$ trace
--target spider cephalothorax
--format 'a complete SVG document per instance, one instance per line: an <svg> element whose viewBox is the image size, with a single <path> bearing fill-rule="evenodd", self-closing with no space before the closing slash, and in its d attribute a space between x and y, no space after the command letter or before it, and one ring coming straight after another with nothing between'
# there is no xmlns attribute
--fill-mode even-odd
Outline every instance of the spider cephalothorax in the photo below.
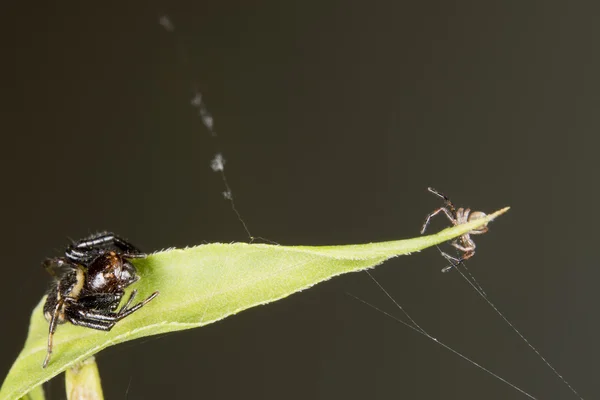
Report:
<svg viewBox="0 0 600 400"><path fill-rule="evenodd" d="M444 206L439 208L428 214L421 230L421 234L424 233L432 217L442 212L444 213L454 226L470 222L485 217L485 213L478 211L472 211L468 208L458 208L457 210L448 197L430 187L427 189L432 193L438 196L444 200ZM458 262L459 263L472 257L475 253L476 245L469 235L486 233L488 230L487 224L466 233L451 242L451 245L463 252L462 256L458 259L443 253L445 257Z"/></svg>
<svg viewBox="0 0 600 400"><path fill-rule="evenodd" d="M67 248L64 257L51 258L44 261L43 266L55 279L55 284L50 290L44 306L44 315L49 323L49 329L47 355L42 366L47 367L52 351L53 336L57 326L66 322L94 329L109 331L116 323L139 309L159 294L155 292L145 300L131 307L130 306L136 294L136 290L132 291L124 306L118 312L117 310L124 295L124 289L139 279L135 268L127 259L145 257L137 248L114 234L105 232L77 241Z"/></svg>

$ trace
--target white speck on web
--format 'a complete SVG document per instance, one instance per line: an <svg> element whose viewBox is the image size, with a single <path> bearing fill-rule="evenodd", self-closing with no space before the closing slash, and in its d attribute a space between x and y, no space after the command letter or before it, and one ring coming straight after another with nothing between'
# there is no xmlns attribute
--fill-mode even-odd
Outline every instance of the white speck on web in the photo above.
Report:
<svg viewBox="0 0 600 400"><path fill-rule="evenodd" d="M204 124L211 132L214 136L213 125L213 118L205 107L201 107L200 110L200 115Z"/></svg>
<svg viewBox="0 0 600 400"><path fill-rule="evenodd" d="M195 95L190 102L192 106L196 107L200 107L202 104L202 97L201 93L196 93Z"/></svg>
<svg viewBox="0 0 600 400"><path fill-rule="evenodd" d="M198 92L196 93L190 102L192 106L198 109L199 116L201 117L203 123L210 132L211 132L212 136L216 136L216 132L214 130L214 120L208 109L203 101L202 94Z"/></svg>
<svg viewBox="0 0 600 400"><path fill-rule="evenodd" d="M165 30L169 32L173 32L174 30L174 26L170 19L167 15L164 15L159 18L159 24L164 27Z"/></svg>
<svg viewBox="0 0 600 400"><path fill-rule="evenodd" d="M251 241L254 240L244 220L243 220L234 203L232 190L229 186L225 172L224 167L226 161L221 152L215 154L214 158L210 162L211 169L215 172L219 172L223 183L225 187L225 191L221 192L224 199L230 202L232 210L238 218ZM190 105L196 109L197 114L201 119L204 126L206 127L213 138L217 139L217 134L214 129L215 121L204 100L204 96L200 92L198 87L193 79L191 87L193 95L190 100ZM176 35L175 39L177 43L179 52L178 53L181 61L188 69L193 70L193 65L191 65L185 46ZM166 32L172 33L175 29L173 24L169 16L165 15L159 17L158 23L164 28ZM215 149L219 148L215 144Z"/></svg>
<svg viewBox="0 0 600 400"><path fill-rule="evenodd" d="M211 168L216 172L220 171L224 171L224 165L226 161L221 153L217 153L211 162Z"/></svg>

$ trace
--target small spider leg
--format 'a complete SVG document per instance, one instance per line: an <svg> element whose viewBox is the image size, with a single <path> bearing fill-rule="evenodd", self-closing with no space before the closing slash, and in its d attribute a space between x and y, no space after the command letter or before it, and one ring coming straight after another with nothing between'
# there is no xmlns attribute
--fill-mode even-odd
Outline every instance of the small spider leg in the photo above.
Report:
<svg viewBox="0 0 600 400"><path fill-rule="evenodd" d="M133 300L137 294L137 289L134 289L131 293L127 301L123 307L122 306L122 310L124 310L128 309Z"/></svg>
<svg viewBox="0 0 600 400"><path fill-rule="evenodd" d="M85 318L78 314L72 312L67 315L69 321L74 325L80 326L93 329L105 331L110 331L117 321L113 322L99 321Z"/></svg>
<svg viewBox="0 0 600 400"><path fill-rule="evenodd" d="M84 249L88 250L98 248L103 245L108 244L115 242L115 238L116 236L112 233L106 232L96 234L84 239L82 239L76 242L69 247L79 249Z"/></svg>
<svg viewBox="0 0 600 400"><path fill-rule="evenodd" d="M80 262L85 261L92 257L90 257L90 255L82 251L77 250L73 248L69 247L65 252L65 254L71 261L76 262Z"/></svg>
<svg viewBox="0 0 600 400"><path fill-rule="evenodd" d="M444 267L440 272L445 273L456 267L463 261L462 258L457 258L450 255L440 250L441 255L448 261L451 265Z"/></svg>
<svg viewBox="0 0 600 400"><path fill-rule="evenodd" d="M447 207L453 212L455 211L455 208L453 204L449 198L445 195L442 193L431 187L428 187L428 191L434 194L443 199Z"/></svg>
<svg viewBox="0 0 600 400"><path fill-rule="evenodd" d="M43 368L46 368L49 362L52 353L53 345L53 337L56 330L59 311L64 303L64 301L61 297L57 302L55 307L53 311L49 326L49 331L47 345L47 353L42 365Z"/></svg>
<svg viewBox="0 0 600 400"><path fill-rule="evenodd" d="M124 239L112 233L107 233L95 239L97 241L101 241L101 243L112 244L125 252L123 256L131 258L142 258L147 256L143 253L136 247Z"/></svg>
<svg viewBox="0 0 600 400"><path fill-rule="evenodd" d="M73 308L77 318L71 315L71 318L78 319L86 322L90 322L108 325L112 324L112 325L130 315L142 307L157 296L160 292L154 292L153 294L143 301L130 308L123 308L118 313L110 312L105 312L85 309L75 302ZM131 302L136 293L134 290L130 296L126 304L127 307ZM111 326L106 330L110 330Z"/></svg>
<svg viewBox="0 0 600 400"><path fill-rule="evenodd" d="M460 258L460 261L463 262L469 259L476 254L474 250L468 250L470 251L466 251Z"/></svg>
<svg viewBox="0 0 600 400"><path fill-rule="evenodd" d="M423 235L431 219L432 218L441 212L444 212L448 219L455 225L457 224L457 221L451 211L449 210L445 207L441 207L428 214L420 232Z"/></svg>
<svg viewBox="0 0 600 400"><path fill-rule="evenodd" d="M112 234L112 242L115 246L124 251L123 256L127 258L143 258L147 255L130 243L124 239L116 235Z"/></svg>
<svg viewBox="0 0 600 400"><path fill-rule="evenodd" d="M145 254L124 239L110 232L104 232L93 235L88 238L80 240L69 246L66 251L66 255L71 259L77 261L84 260L96 255L104 250L110 249L112 246L124 252L123 256L130 258L141 258L146 256Z"/></svg>
<svg viewBox="0 0 600 400"><path fill-rule="evenodd" d="M459 250L463 252L460 258L451 257L459 264L469 259L475 255L475 249L476 247L474 242L470 238L466 239L462 236L460 239L464 245L460 244L459 240L456 240L451 243L452 246ZM468 234L464 236L468 236Z"/></svg>
<svg viewBox="0 0 600 400"><path fill-rule="evenodd" d="M130 308L128 308L133 299L137 293L137 290L133 290L128 300L123 308L119 312L117 321L122 319L133 313L138 310L159 295L159 291L156 291L147 298L141 302Z"/></svg>
<svg viewBox="0 0 600 400"><path fill-rule="evenodd" d="M483 234L488 232L489 230L490 229L486 226L479 228L475 230L470 231L469 234L471 235L475 234L475 235L479 234Z"/></svg>
<svg viewBox="0 0 600 400"><path fill-rule="evenodd" d="M465 252L472 252L474 253L476 246L473 240L469 237L470 233L469 233L460 237L460 243L458 239L456 240L451 243L453 247L454 247L459 250Z"/></svg>

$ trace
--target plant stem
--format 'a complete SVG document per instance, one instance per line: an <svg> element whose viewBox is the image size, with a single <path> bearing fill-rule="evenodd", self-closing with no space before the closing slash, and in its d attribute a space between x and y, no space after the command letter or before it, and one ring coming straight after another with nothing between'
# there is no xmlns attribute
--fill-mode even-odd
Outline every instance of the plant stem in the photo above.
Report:
<svg viewBox="0 0 600 400"><path fill-rule="evenodd" d="M91 357L86 360L78 364L71 368L67 369L65 374L67 398L69 400L103 400L103 395L99 373L94 357Z"/></svg>

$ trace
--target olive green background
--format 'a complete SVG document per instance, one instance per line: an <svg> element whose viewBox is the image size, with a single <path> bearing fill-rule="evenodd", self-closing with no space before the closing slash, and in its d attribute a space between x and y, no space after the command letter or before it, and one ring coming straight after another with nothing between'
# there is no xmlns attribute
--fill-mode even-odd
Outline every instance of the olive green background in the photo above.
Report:
<svg viewBox="0 0 600 400"><path fill-rule="evenodd" d="M3 329L0 344L0 375L5 376L24 341L30 312L51 281L39 265L44 257L58 255L68 241L98 230L114 230L147 251L219 241L249 240L222 193L224 183L208 166L215 153L222 150L236 205L253 234L284 244L344 244L417 236L425 215L440 204L425 188L430 185L448 194L458 204L491 211L510 204L512 211L492 224L489 234L477 237L478 253L468 265L492 300L586 398L598 398L598 266L596 246L600 74L598 4L570 2L450 2L272 1L149 3L25 3L2 6L2 154L3 286L0 296ZM336 279L271 305L254 309L204 328L141 340L108 349L97 356L107 399L189 398L248 399L514 399L527 398L426 339L348 296L347 291L395 315L401 314L363 272ZM568 399L574 396L456 273L440 274L445 262L435 250L390 261L374 271L375 278L434 336L541 399ZM217 139L211 137L190 103L194 79L214 116ZM171 17L177 31L168 35L157 22L164 13ZM64 398L61 380L49 384L50 399ZM437 230L447 224L441 219L433 225Z"/></svg>

